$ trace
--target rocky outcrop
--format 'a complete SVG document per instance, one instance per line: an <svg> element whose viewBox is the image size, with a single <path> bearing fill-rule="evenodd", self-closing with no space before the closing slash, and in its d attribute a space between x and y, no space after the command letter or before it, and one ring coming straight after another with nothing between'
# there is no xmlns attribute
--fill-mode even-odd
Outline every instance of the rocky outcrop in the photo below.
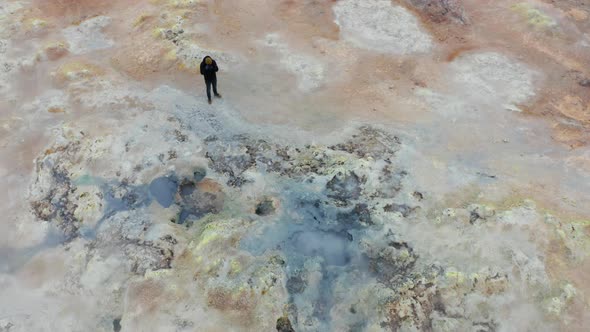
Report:
<svg viewBox="0 0 590 332"><path fill-rule="evenodd" d="M407 329L425 330L480 324L483 328L500 326L498 312L489 309L485 314L488 319L467 311L465 296L481 297L486 301L510 293L513 286L548 288L550 284L543 271L543 263L531 256L529 247L506 247L500 242L494 251L504 250L513 259L502 261L503 267L472 262L477 268L467 271L458 269L444 260L447 245L441 244L441 261L433 257L421 239L409 231L417 222L434 233L447 229L461 229L472 234L448 246L457 248L474 246L471 240L482 228L501 233L503 225L526 228L537 220L533 207L502 211L481 203L433 211L424 208L431 198L412 186L412 174L399 165L396 158L403 145L400 139L376 128L362 127L349 140L330 146L286 146L248 134L203 137L202 160L208 162L209 168L192 165L160 177L138 177L151 169L150 164L141 162L131 173L134 179L81 176L74 171L103 143L89 141L82 135L69 136L37 160L37 179L31 186L32 210L38 218L58 227L69 241L83 239L90 242L87 256L91 269L101 269L106 260L116 260L127 273L140 277L161 271L174 270L177 265L190 267L193 280L203 291L206 305L249 326L273 326L277 322L270 318L257 324L254 318L271 312L271 318L283 315L283 306L288 305L288 318L293 329L318 330L339 326L355 328L376 324L390 330ZM198 141L187 128L173 121L165 123L163 151L174 149L175 145ZM340 287L343 282L354 288L361 284L386 289L370 300L350 299L350 290ZM334 321L329 310L342 310L345 302L349 307L342 321ZM569 302L548 300L548 310L563 311ZM165 211L165 217L154 221L147 208ZM158 163L175 163L175 159L160 158L156 155L151 160ZM572 238L565 243L578 252L580 244ZM269 187L261 185L259 174L268 174ZM375 303L379 303L379 315L372 314ZM183 251L189 233L194 238ZM283 321L280 328L289 330L289 325ZM252 190L252 197L241 195ZM123 144L129 153L131 145Z"/></svg>
<svg viewBox="0 0 590 332"><path fill-rule="evenodd" d="M414 7L426 16L430 20L435 23L441 23L450 22L462 24L468 24L469 22L462 5L462 0L404 0L405 2Z"/></svg>

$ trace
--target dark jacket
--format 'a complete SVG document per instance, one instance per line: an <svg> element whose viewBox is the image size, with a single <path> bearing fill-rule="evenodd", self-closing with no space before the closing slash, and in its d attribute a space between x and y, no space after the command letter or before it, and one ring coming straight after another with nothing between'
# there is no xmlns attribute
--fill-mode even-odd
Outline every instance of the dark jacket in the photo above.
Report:
<svg viewBox="0 0 590 332"><path fill-rule="evenodd" d="M206 56L202 61L200 65L200 74L204 76L205 80L209 81L215 79L216 79L216 72L218 71L218 67L214 59L211 65L207 65L205 62Z"/></svg>

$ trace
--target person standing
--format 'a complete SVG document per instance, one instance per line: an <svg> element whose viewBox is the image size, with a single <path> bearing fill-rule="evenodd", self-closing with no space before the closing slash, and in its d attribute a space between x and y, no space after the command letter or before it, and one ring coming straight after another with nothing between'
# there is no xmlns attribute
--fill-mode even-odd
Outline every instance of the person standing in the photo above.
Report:
<svg viewBox="0 0 590 332"><path fill-rule="evenodd" d="M217 90L217 83L216 72L218 71L218 67L215 61L209 56L205 56L203 60L200 65L200 72L204 77L206 85L206 90L209 104L213 103L212 102L211 93L211 85L213 88L213 92L215 97L221 98L221 96Z"/></svg>

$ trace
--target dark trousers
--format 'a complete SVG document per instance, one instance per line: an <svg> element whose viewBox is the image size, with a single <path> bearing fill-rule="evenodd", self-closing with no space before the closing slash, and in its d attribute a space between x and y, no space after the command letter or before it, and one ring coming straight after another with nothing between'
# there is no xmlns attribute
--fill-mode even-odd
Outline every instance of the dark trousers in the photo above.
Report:
<svg viewBox="0 0 590 332"><path fill-rule="evenodd" d="M216 77L214 77L210 79L205 79L207 95L208 99L211 100L211 85L213 88L214 95L218 95L217 88L217 81Z"/></svg>

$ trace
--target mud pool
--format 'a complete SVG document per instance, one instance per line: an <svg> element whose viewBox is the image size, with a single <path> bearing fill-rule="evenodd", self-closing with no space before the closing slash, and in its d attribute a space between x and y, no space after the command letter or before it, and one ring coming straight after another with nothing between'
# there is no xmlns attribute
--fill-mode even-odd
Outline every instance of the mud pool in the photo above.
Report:
<svg viewBox="0 0 590 332"><path fill-rule="evenodd" d="M590 109L590 56L590 5L580 1L362 0L317 1L157 0L96 1L4 0L0 6L0 212L0 331L523 331L585 331L590 324ZM198 66L204 55L211 55L220 66L219 89L223 96L208 106Z"/></svg>

